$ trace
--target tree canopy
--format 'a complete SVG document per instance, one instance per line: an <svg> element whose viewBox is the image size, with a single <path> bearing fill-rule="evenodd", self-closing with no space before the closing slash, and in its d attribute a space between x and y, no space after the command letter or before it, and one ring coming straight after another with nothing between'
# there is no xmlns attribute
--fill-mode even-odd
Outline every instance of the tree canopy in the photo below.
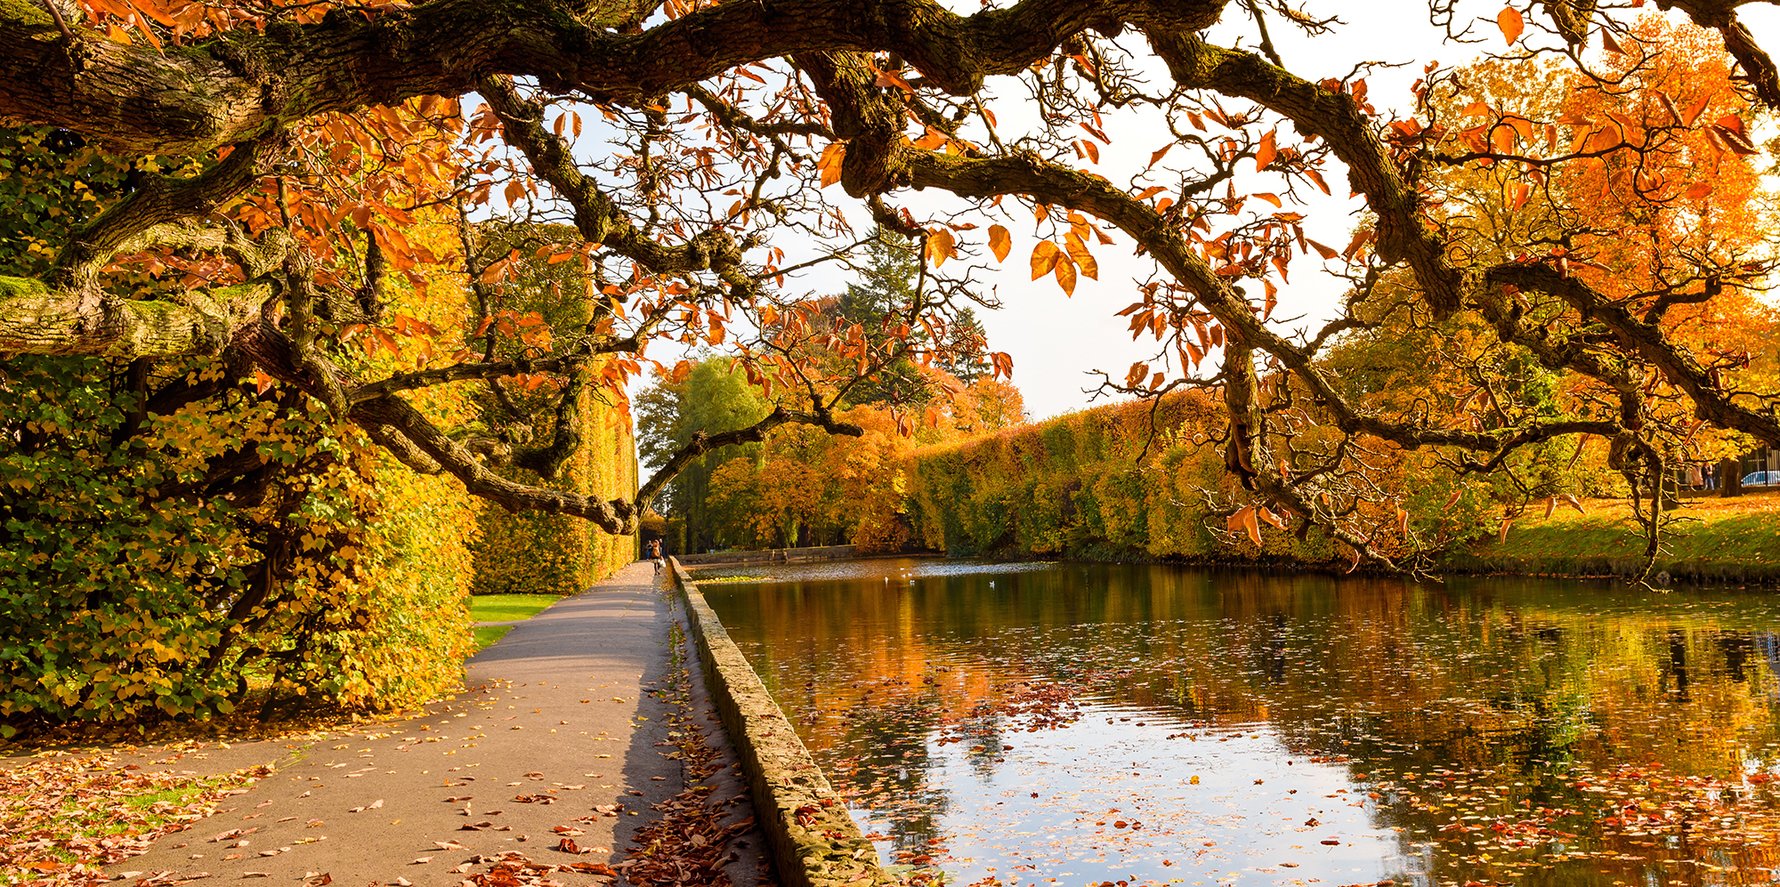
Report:
<svg viewBox="0 0 1780 887"><path fill-rule="evenodd" d="M1365 65L1334 79L1297 73L1279 48L1288 29L1313 42L1361 38L1336 17L1278 0L1016 0L961 13L931 0L432 0L414 3L5 0L0 6L0 116L101 153L122 170L69 235L41 245L42 264L0 281L0 352L147 361L215 354L237 373L302 390L416 470L453 474L474 493L509 505L575 514L622 533L673 473L701 454L793 422L858 433L835 413L850 383L903 361L940 362L982 266L1028 250L1031 271L1071 293L1109 248L1135 251L1153 265L1123 313L1156 351L1107 387L1136 395L1204 387L1223 404L1230 508L1324 526L1357 557L1398 564L1377 541L1403 519L1376 507L1366 465L1374 448L1437 448L1465 469L1491 470L1521 448L1584 435L1610 442L1610 464L1648 494L1703 425L1780 445L1771 345L1708 331L1738 324L1772 269L1767 203L1755 197L1756 116L1780 102L1780 74L1729 0L1658 0L1653 9L1561 0L1401 2L1404 15L1427 15L1448 42L1390 48L1427 65L1397 112L1374 106ZM463 383L545 390L570 405L589 387L618 391L650 362L650 341L727 348L752 383L785 396L755 424L686 441L632 499L596 499L511 479L497 468L574 441L505 439L470 420L456 427L415 407L418 391ZM526 263L569 264L584 308L545 318L483 299L460 331L389 311L381 289L445 265L478 291L503 285ZM866 219L919 244L911 296L875 325L824 323L796 275L856 255ZM1470 375L1406 401L1371 396L1343 381L1330 349L1389 320L1443 343ZM1346 278L1350 290L1332 320L1306 328L1290 308L1294 283L1315 272ZM1364 205L1349 244L1326 246L1305 233L1311 214L1349 211L1344 189ZM1540 72L1549 100L1510 101L1485 73L1492 61ZM553 232L491 252L477 227L492 214ZM420 243L406 233L419 217L459 218L462 244ZM375 373L356 356L377 350L420 356L401 372ZM1484 62L1449 70L1431 59L1481 40ZM1556 377L1556 390L1521 384L1529 366Z"/></svg>

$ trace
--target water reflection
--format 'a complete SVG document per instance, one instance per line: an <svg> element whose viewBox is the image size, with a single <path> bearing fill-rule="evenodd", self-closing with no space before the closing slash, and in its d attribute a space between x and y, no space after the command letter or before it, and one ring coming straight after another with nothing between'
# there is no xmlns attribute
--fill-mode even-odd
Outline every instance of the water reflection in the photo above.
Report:
<svg viewBox="0 0 1780 887"><path fill-rule="evenodd" d="M803 576L779 566L772 582L706 585L707 596L890 861L939 866L957 883L1274 883L1773 884L1780 859L1780 801L1768 782L1780 745L1775 716L1780 697L1779 607L1765 597L1680 593L1660 596L1579 583L1458 579L1447 585L1198 571L1163 566L1024 565L1008 570L930 561L874 561Z"/></svg>

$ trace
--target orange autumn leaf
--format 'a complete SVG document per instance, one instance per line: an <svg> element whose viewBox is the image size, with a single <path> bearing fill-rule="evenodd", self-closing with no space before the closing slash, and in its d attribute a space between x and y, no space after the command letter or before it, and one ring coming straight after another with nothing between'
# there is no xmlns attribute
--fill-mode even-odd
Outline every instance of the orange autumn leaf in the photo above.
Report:
<svg viewBox="0 0 1780 887"><path fill-rule="evenodd" d="M1007 228L996 223L989 228L989 242L991 250L998 261L1004 261L1011 251L1011 237Z"/></svg>
<svg viewBox="0 0 1780 887"><path fill-rule="evenodd" d="M1097 263L1082 241L1072 235L1067 241L1066 248L1070 258L1078 268L1082 276L1092 279L1098 280L1098 268Z"/></svg>
<svg viewBox="0 0 1780 887"><path fill-rule="evenodd" d="M1256 153L1256 171L1262 171L1269 167L1277 156L1276 131L1271 130L1263 136Z"/></svg>
<svg viewBox="0 0 1780 887"><path fill-rule="evenodd" d="M1054 275L1059 285L1064 291L1066 295L1073 295L1077 278L1075 264L1067 258L1060 256L1059 260L1054 263Z"/></svg>
<svg viewBox="0 0 1780 887"><path fill-rule="evenodd" d="M834 142L827 146L820 157L817 165L820 175L820 185L825 188L839 181L841 176L842 165L846 151L846 143Z"/></svg>
<svg viewBox="0 0 1780 887"><path fill-rule="evenodd" d="M1038 243L1031 254L1030 263L1033 280L1037 280L1051 273L1062 255L1061 251L1053 241L1045 240Z"/></svg>
<svg viewBox="0 0 1780 887"><path fill-rule="evenodd" d="M1508 44L1513 46L1524 31L1525 23L1523 15L1516 9L1512 7L1506 7L1498 14L1496 21Z"/></svg>

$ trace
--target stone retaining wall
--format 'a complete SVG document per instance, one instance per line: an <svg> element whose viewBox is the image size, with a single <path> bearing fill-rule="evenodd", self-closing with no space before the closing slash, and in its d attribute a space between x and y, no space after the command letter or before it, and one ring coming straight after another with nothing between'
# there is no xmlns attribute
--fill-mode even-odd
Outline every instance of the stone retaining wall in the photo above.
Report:
<svg viewBox="0 0 1780 887"><path fill-rule="evenodd" d="M691 554L678 556L682 564L695 567L699 566L741 564L794 563L815 561L851 559L858 556L854 546L850 545L778 549L726 551L703 554Z"/></svg>
<svg viewBox="0 0 1780 887"><path fill-rule="evenodd" d="M687 610L693 638L697 644L715 705L738 753L750 785L758 821L770 844L779 879L789 887L840 887L846 885L893 885L898 882L878 866L876 850L863 836L783 714L679 562L668 559Z"/></svg>

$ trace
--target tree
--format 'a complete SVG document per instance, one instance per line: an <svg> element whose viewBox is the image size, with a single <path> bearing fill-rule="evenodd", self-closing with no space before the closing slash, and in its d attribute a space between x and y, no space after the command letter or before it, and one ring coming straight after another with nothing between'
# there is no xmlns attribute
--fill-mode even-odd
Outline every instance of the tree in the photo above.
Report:
<svg viewBox="0 0 1780 887"><path fill-rule="evenodd" d="M1435 448L1484 467L1524 448L1586 434L1610 441L1615 465L1647 481L1662 475L1673 430L1654 397L1710 425L1780 445L1775 391L1729 356L1697 353L1665 318L1757 287L1771 259L1651 241L1669 270L1618 290L1589 270L1600 245L1641 236L1574 218L1486 254L1465 252L1438 201L1446 172L1507 170L1529 190L1592 174L1630 212L1693 201L1707 158L1750 158L1752 108L1780 105L1780 71L1736 16L1741 0L1658 0L1716 36L1667 46L1640 39L1640 11L1547 0L1511 0L1481 36L1498 56L1558 56L1632 112L1578 106L1539 120L1488 106L1476 122L1435 119L1428 100L1397 120L1370 104L1364 70L1320 81L1290 71L1271 36L1289 28L1315 41L1351 38L1338 21L1316 19L1279 0L1021 0L960 15L931 0L773 0L763 3L435 0L413 4L188 4L171 0L82 0L71 7L14 0L0 8L0 116L70 130L138 170L100 215L57 244L48 270L0 279L0 351L151 361L207 353L308 395L414 468L451 473L475 493L509 505L575 513L622 532L670 475L699 454L796 421L848 432L829 393L846 390L800 357L812 345L850 355L868 376L879 360L865 339L807 324L786 292L793 273L833 258L852 211L917 241L924 277L962 279L979 256L1009 257L1016 227L1031 231L1031 271L1068 291L1099 270L1093 251L1121 241L1155 264L1125 313L1158 350L1108 387L1133 394L1206 387L1225 404L1229 508L1268 508L1325 527L1359 556L1401 566L1372 543L1392 522L1389 507L1361 509L1367 450ZM568 378L609 357L608 388L644 366L647 342L662 337L731 348L747 374L799 397L749 427L691 441L628 501L595 501L512 481L493 469L500 455L414 409L410 393L431 386L542 374ZM540 247L539 259L583 264L590 320L523 358L498 358L478 340L419 369L383 376L345 360L361 336L407 350L428 337L377 310L382 279L455 258L406 241L406 220L426 206L493 203L574 226L574 239ZM1482 429L1372 409L1351 397L1325 364L1328 345L1364 319L1349 309L1318 329L1297 331L1276 304L1307 263L1364 280L1397 274L1419 320L1466 319L1534 364L1608 393L1586 409L1514 410ZM1304 222L1342 174L1368 213L1345 250L1312 242ZM1737 66L1747 89L1687 105L1641 74L1703 63ZM943 285L894 336L943 325L958 309ZM1453 0L1414 6L1461 39L1480 36ZM1654 182L1641 165L1683 143L1700 156ZM1430 67L1417 92L1433 97L1450 73ZM180 284L165 294L136 285L141 272ZM493 322L476 337L539 334ZM1299 452L1305 422L1321 429L1315 451ZM498 260L471 275L494 281L511 267Z"/></svg>
<svg viewBox="0 0 1780 887"><path fill-rule="evenodd" d="M724 359L714 358L699 362L678 381L664 377L640 393L637 400L639 450L642 463L659 474L669 461L698 440L720 439L724 435L753 426L776 407ZM663 490L664 510L683 521L685 538L677 541L683 550L697 551L740 541L718 537L722 522L712 513L711 484L715 470L729 461L751 455L759 446L759 439L710 448L705 456L686 463Z"/></svg>
<svg viewBox="0 0 1780 887"><path fill-rule="evenodd" d="M872 231L863 248L864 263L835 304L832 321L843 329L853 325L869 348L881 351L904 349L908 338L895 335L896 324L921 315L923 272L920 255L911 240L898 232L880 226ZM861 379L845 399L851 404L884 403L900 406L923 403L934 396L910 358L906 356L888 364L870 378ZM915 343L923 338L917 333Z"/></svg>
<svg viewBox="0 0 1780 887"><path fill-rule="evenodd" d="M974 309L966 307L958 311L957 315L946 331L947 346L944 350L948 356L941 367L962 382L969 384L992 375L987 345L987 334Z"/></svg>
<svg viewBox="0 0 1780 887"><path fill-rule="evenodd" d="M1721 375L1734 372L1744 386L1772 392L1779 356L1760 345L1771 336L1777 316L1751 292L1771 262L1773 241L1754 219L1763 197L1747 155L1714 147L1718 130L1682 128L1680 115L1744 107L1728 64L1712 55L1705 33L1645 17L1616 40L1596 75L1613 78L1610 86L1549 59L1493 59L1463 68L1432 84L1423 103L1428 118L1443 122L1453 151L1553 137L1533 131L1532 120L1612 121L1613 131L1578 132L1569 151L1609 148L1595 162L1548 165L1552 174L1503 163L1444 167L1426 176L1439 201L1434 213L1456 246L1475 260L1502 263L1524 260L1528 244L1543 244L1569 277L1586 282L1614 303L1648 305L1641 320ZM1375 277L1349 295L1359 327L1340 336L1330 364L1369 409L1402 416L1418 413L1475 430L1623 413L1625 384L1540 359L1534 350L1496 336L1480 317L1466 313L1438 323L1419 319L1414 282L1400 271ZM1697 421L1694 404L1677 389L1645 376L1636 405L1650 451L1641 457L1602 439L1597 446L1548 440L1487 464L1515 516L1533 500L1593 492L1603 468L1617 469L1644 525L1651 557L1672 496L1674 465L1713 460L1740 451L1747 438ZM1568 323L1562 298L1532 290L1511 293L1522 316ZM1715 126L1733 134L1742 118L1726 113ZM1462 458L1449 462L1461 472L1485 467ZM1651 46L1664 46L1674 54L1652 55Z"/></svg>
<svg viewBox="0 0 1780 887"><path fill-rule="evenodd" d="M862 430L859 436L836 436L807 425L786 425L767 432L759 441L723 447L686 466L663 493L665 511L684 524L683 546L692 549L727 547L752 548L853 543L864 551L897 551L909 540L904 475L910 455L918 448L1010 427L1024 420L1020 391L1009 383L984 377L967 386L936 368L910 365L911 372L922 388L953 393L913 414L895 404L877 402L854 405L836 417ZM748 425L772 410L772 402L724 359L713 358L699 362L680 383L662 377L637 396L640 448L644 463L653 467L698 434L718 434Z"/></svg>

